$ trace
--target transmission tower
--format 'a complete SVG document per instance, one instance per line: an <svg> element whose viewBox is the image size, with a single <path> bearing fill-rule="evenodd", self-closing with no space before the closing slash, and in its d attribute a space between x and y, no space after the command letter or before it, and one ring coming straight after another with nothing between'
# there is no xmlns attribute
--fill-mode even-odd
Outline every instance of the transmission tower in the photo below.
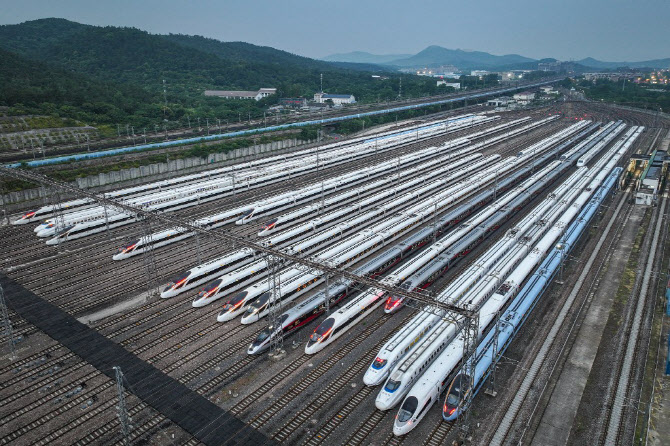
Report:
<svg viewBox="0 0 670 446"><path fill-rule="evenodd" d="M145 242L145 246L143 250L143 258L147 276L146 275L147 299L151 298L158 290L157 269L153 249L153 244L150 243L152 235L151 221L145 218L141 224L142 230L141 232L142 238Z"/></svg>
<svg viewBox="0 0 670 446"><path fill-rule="evenodd" d="M270 355L273 359L281 359L285 354L283 347L283 334L281 317L283 313L281 298L281 265L280 260L269 254L265 256L265 261L268 266L269 273L268 278L268 282L270 295L268 308L269 312L268 317L269 323L272 331L276 331L277 335L273 337Z"/></svg>
<svg viewBox="0 0 670 446"><path fill-rule="evenodd" d="M461 381L461 387L464 388L464 379L467 380L467 391L464 398L461 402L461 416L459 419L460 426L459 427L461 437L464 441L468 436L470 432L470 420L469 411L473 398L473 391L477 358L476 352L478 343L479 321L479 308L472 317L464 317L462 333L464 339L463 348L463 363L462 372L464 376Z"/></svg>
<svg viewBox="0 0 670 446"><path fill-rule="evenodd" d="M130 418L128 414L125 399L125 392L123 384L124 376L119 366L114 366L113 368L115 372L118 397L118 407L117 405L118 415L121 426L121 432L123 437L122 441L125 446L130 446L130 430L132 426L130 424Z"/></svg>

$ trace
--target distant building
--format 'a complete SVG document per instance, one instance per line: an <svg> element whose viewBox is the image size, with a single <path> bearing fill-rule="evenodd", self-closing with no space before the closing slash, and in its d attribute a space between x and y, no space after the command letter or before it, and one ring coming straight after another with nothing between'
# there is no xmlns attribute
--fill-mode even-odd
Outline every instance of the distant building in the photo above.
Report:
<svg viewBox="0 0 670 446"><path fill-rule="evenodd" d="M329 98L333 103L334 105L351 104L356 102L355 97L349 94L330 94L321 92L314 95L314 101L317 103L325 103Z"/></svg>
<svg viewBox="0 0 670 446"><path fill-rule="evenodd" d="M515 103L514 99L510 97L503 96L503 97L494 98L487 101L487 106L500 107L507 107L511 104Z"/></svg>
<svg viewBox="0 0 670 446"><path fill-rule="evenodd" d="M513 98L520 104L525 105L529 104L531 101L535 99L535 93L526 91L527 92L523 92L514 94Z"/></svg>
<svg viewBox="0 0 670 446"><path fill-rule="evenodd" d="M538 63L538 70L541 71L545 72L554 71L559 71L561 67L561 62L559 61L555 61L553 62L544 62Z"/></svg>
<svg viewBox="0 0 670 446"><path fill-rule="evenodd" d="M437 82L437 86L444 85L448 87L452 87L457 90L459 90L461 87L461 83L459 82L449 82L445 80L438 80Z"/></svg>
<svg viewBox="0 0 670 446"><path fill-rule="evenodd" d="M539 88L541 90L543 94L548 95L555 95L560 93L556 90L554 90L552 86L543 86Z"/></svg>
<svg viewBox="0 0 670 446"><path fill-rule="evenodd" d="M485 70L472 70L470 75L473 76L483 76L489 74L489 72Z"/></svg>
<svg viewBox="0 0 670 446"><path fill-rule="evenodd" d="M219 97L225 99L253 99L257 101L276 93L276 88L262 88L256 91L235 91L213 90L207 90L204 92L205 96L210 96Z"/></svg>
<svg viewBox="0 0 670 446"><path fill-rule="evenodd" d="M279 104L286 107L290 107L299 108L307 106L307 99L305 98L299 97L301 98L279 98Z"/></svg>

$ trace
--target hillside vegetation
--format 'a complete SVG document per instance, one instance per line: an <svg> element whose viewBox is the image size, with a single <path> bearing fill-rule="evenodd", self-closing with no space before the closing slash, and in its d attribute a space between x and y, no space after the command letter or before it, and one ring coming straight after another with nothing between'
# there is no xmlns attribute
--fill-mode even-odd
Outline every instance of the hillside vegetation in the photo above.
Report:
<svg viewBox="0 0 670 446"><path fill-rule="evenodd" d="M274 49L240 42L222 42L197 36L171 35L154 35L134 28L100 27L81 24L62 19L41 19L20 24L0 26L0 105L10 106L10 113L52 115L79 120L92 125L130 123L138 128L159 123L165 118L170 121L183 120L187 116L235 121L241 118L263 116L263 110L277 98L269 98L263 101L229 101L203 96L204 89L257 89L261 87L277 87L281 96L312 96L319 88L319 75L323 73L325 90L334 93L353 93L360 102L394 99L398 95L399 74L387 73L384 80L372 78L368 65L336 64L310 59ZM403 96L435 94L439 91L433 79L403 75ZM167 110L164 106L163 79L167 87Z"/></svg>

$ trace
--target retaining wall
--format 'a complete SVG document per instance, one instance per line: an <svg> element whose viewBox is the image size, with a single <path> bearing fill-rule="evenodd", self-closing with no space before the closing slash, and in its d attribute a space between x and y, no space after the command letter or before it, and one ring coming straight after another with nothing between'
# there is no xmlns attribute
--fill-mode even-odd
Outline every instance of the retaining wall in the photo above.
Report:
<svg viewBox="0 0 670 446"><path fill-rule="evenodd" d="M312 142L293 139L289 139L237 149L224 153L209 154L206 158L195 157L171 160L164 162L151 164L134 168L123 169L76 179L71 184L83 189L92 189L102 192L108 190L138 185L148 182L175 177L177 172L181 175L192 173L222 166L231 161L242 162L255 159L261 155L270 152L286 153L303 149L310 146ZM38 206L48 203L50 192L41 187L14 192L11 192L0 197L0 204L5 204L7 212L22 211L32 206Z"/></svg>

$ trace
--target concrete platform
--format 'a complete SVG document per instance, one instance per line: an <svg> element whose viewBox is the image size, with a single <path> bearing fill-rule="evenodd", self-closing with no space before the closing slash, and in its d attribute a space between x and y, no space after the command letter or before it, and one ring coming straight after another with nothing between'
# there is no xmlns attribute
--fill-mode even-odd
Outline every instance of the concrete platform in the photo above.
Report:
<svg viewBox="0 0 670 446"><path fill-rule="evenodd" d="M591 372L614 299L621 276L626 266L640 223L645 212L644 208L636 208L627 222L617 250L613 255L599 287L594 294L586 316L583 322L546 407L532 441L532 445L555 446L562 446L567 444L587 381Z"/></svg>

